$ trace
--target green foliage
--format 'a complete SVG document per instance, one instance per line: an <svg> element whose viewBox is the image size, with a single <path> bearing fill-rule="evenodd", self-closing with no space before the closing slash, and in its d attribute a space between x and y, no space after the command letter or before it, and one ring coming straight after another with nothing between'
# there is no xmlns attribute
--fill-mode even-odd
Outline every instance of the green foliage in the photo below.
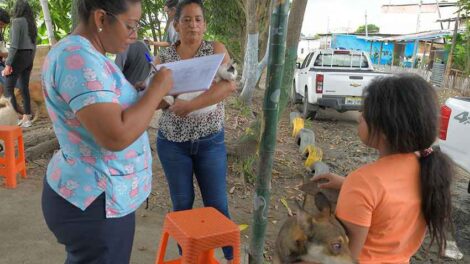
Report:
<svg viewBox="0 0 470 264"><path fill-rule="evenodd" d="M70 11L72 2L69 0L48 0L49 9L54 29L55 37L58 41L65 36L70 32L72 23ZM39 0L30 0L29 2L33 9L35 13L37 23L38 31L38 35L37 44L47 44L49 43L45 21L42 10ZM15 0L7 0L0 3L0 7L4 8L11 13ZM4 36L8 39L8 33Z"/></svg>
<svg viewBox="0 0 470 264"><path fill-rule="evenodd" d="M467 25L467 29L465 33L457 33L456 44L455 49L453 53L452 68L463 71L468 70L466 67L468 63L469 57L468 51L470 50L470 44L469 25ZM445 38L447 39L446 43L445 48L447 52L450 52L451 47L452 43L452 35Z"/></svg>
<svg viewBox="0 0 470 264"><path fill-rule="evenodd" d="M68 0L49 0L48 3L52 21L54 28L54 33L56 40L60 40L66 36L71 32L72 26L72 18L71 13L72 5L72 1ZM40 16L38 20L41 23L38 27L38 34L42 41L43 42L39 44L49 44L47 36L46 24L44 19L43 12L39 12Z"/></svg>
<svg viewBox="0 0 470 264"><path fill-rule="evenodd" d="M239 147L243 149L243 153L235 163L235 168L243 178L245 183L253 184L256 178L256 169L258 162L259 157L257 151L257 146L259 145L259 141L261 132L261 122L259 118L250 124L250 127L247 127L244 132L241 136L238 143Z"/></svg>
<svg viewBox="0 0 470 264"><path fill-rule="evenodd" d="M367 25L368 33L377 33L381 30L380 29L377 25L373 24L369 24ZM365 33L365 25L361 25L363 26L359 26L356 30L355 33Z"/></svg>
<svg viewBox="0 0 470 264"><path fill-rule="evenodd" d="M249 155L247 156L246 156L241 159L237 159L233 161L233 168L236 173L242 178L244 183L248 184L252 184L255 182L256 176L256 168L258 160L258 156L256 155Z"/></svg>
<svg viewBox="0 0 470 264"><path fill-rule="evenodd" d="M461 9L464 13L468 14L470 10L470 0L459 0L458 3L459 1L460 11Z"/></svg>
<svg viewBox="0 0 470 264"><path fill-rule="evenodd" d="M72 15L71 13L73 0L48 0L49 9L54 29L55 39L60 40L72 31ZM142 19L142 28L139 33L143 36L147 37L151 36L152 30L160 28L162 21L166 21L166 17L163 11L164 0L143 0L142 3L143 10ZM38 44L47 44L49 43L45 21L39 0L29 0L36 14L36 18L38 22ZM7 0L0 3L0 7L4 8L7 10L11 10L14 4L15 0ZM165 29L161 29L160 32L155 33L158 40ZM9 37L7 33L5 37Z"/></svg>
<svg viewBox="0 0 470 264"><path fill-rule="evenodd" d="M207 32L206 37L210 40L216 40L221 42L225 45L231 56L236 61L242 61L242 50L245 44L240 41L245 38L244 34L246 34L245 29L246 21L244 12L238 0L224 1L222 5L220 0L206 0L204 3L206 10L205 16L207 21Z"/></svg>
<svg viewBox="0 0 470 264"><path fill-rule="evenodd" d="M245 38L245 17L240 0L230 1L225 1L222 5L220 0L205 0L207 28L206 38L210 40L216 40L224 43L232 57L237 61L241 61L241 55L244 44L241 40ZM165 31L165 27L167 18L163 10L164 8L165 0L142 0L142 16L141 23L142 27L139 33L139 38L150 38L156 40L161 40ZM72 3L77 0L48 0L49 8L54 29L54 33L57 40L61 39L71 32L72 28ZM41 6L39 0L31 0L29 1L35 12L38 29L38 44L48 44L48 39L46 26ZM10 12L16 0L6 0L0 2L0 6ZM4 36L8 39L8 31Z"/></svg>
<svg viewBox="0 0 470 264"><path fill-rule="evenodd" d="M231 107L235 109L244 117L248 118L252 116L252 112L250 107L245 104L238 98L237 99L233 101Z"/></svg>
<svg viewBox="0 0 470 264"><path fill-rule="evenodd" d="M161 40L162 36L164 32L165 28L162 28L162 24L166 24L167 19L164 9L165 0L142 0L142 13L141 24L142 28L139 32L139 36L141 36L141 38L145 38L150 37L155 40Z"/></svg>

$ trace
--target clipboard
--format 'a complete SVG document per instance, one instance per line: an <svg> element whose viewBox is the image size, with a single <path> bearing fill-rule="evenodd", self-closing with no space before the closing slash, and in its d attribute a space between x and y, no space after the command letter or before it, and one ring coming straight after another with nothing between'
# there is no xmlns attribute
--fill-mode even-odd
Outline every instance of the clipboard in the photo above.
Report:
<svg viewBox="0 0 470 264"><path fill-rule="evenodd" d="M203 91L209 89L216 74L224 58L225 54L216 54L212 55L177 61L158 65L155 66L158 71L162 66L172 70L174 83L172 90L170 90L169 95L175 95L199 91ZM148 79L146 84L148 87L148 83L153 75L152 73Z"/></svg>

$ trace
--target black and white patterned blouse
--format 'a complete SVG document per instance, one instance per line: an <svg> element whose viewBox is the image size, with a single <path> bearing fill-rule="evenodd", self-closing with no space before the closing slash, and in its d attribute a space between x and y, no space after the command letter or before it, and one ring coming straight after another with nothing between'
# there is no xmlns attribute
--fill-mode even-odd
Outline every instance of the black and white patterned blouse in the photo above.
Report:
<svg viewBox="0 0 470 264"><path fill-rule="evenodd" d="M224 117L225 113L223 100L217 104L216 110L211 111L203 114L191 116L181 117L168 110L163 110L163 112L159 122L159 130L168 141L179 142L193 141L198 139L218 132L222 130L224 123ZM182 60L176 51L176 46L179 45L179 40L178 42L162 50L159 56L161 63L167 63ZM203 41L195 57L200 57L214 54L214 47L213 42Z"/></svg>

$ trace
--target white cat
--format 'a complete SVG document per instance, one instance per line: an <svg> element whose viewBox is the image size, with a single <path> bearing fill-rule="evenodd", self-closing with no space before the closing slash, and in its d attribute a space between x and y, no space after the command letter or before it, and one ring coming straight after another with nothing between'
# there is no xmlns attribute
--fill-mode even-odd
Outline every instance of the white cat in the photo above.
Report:
<svg viewBox="0 0 470 264"><path fill-rule="evenodd" d="M229 63L227 64L223 64L220 66L214 79L215 82L218 82L222 80L235 81L237 76L237 71L234 64ZM192 92L188 93L180 94L176 96L166 96L163 98L171 107L174 103L175 98L183 100L190 101L197 97L206 91L199 91L197 92ZM216 109L216 104L209 106L199 109L188 114L188 116L191 116L203 114L212 111Z"/></svg>

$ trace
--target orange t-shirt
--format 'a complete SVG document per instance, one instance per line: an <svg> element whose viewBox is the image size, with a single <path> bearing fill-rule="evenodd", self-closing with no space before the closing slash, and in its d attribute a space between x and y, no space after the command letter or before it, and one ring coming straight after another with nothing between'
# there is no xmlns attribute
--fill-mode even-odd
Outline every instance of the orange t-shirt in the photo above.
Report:
<svg viewBox="0 0 470 264"><path fill-rule="evenodd" d="M336 214L339 219L361 226L370 228L363 248L359 256L359 263L409 263L410 258L419 248L424 238L426 230L426 224L421 210L420 171L419 161L415 154L397 154L386 156L371 164L366 165L351 173L346 179L341 189L336 210Z"/></svg>

